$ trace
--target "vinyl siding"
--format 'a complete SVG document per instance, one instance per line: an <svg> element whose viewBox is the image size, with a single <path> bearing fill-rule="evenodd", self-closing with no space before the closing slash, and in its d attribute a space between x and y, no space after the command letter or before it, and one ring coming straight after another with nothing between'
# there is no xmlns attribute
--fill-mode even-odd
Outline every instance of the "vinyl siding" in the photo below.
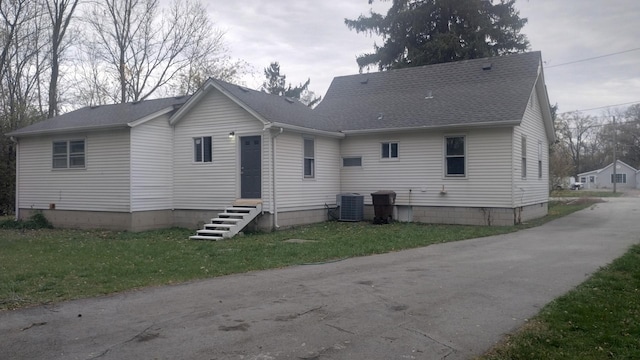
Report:
<svg viewBox="0 0 640 360"><path fill-rule="evenodd" d="M239 151L239 139L243 136L262 135L262 196L264 207L268 209L270 194L268 185L270 136L263 129L262 123L227 97L213 88L174 127L173 181L174 209L188 209L209 210L221 209L229 205L240 196ZM193 157L193 137L212 136L212 163L195 163ZM235 132L235 138L229 138L229 132Z"/></svg>
<svg viewBox="0 0 640 360"><path fill-rule="evenodd" d="M173 205L172 199L173 185L173 175L172 162L173 146L172 129L169 124L168 116L164 115L158 118L137 126L131 129L131 211L141 211L171 209Z"/></svg>
<svg viewBox="0 0 640 360"><path fill-rule="evenodd" d="M520 126L514 127L513 148L514 148L513 171L513 176L514 206L519 207L548 201L549 185L549 145L544 126L540 104L536 92L534 91L531 98ZM526 137L527 155L527 175L526 179L522 179L522 149L521 144L523 135ZM543 174L542 178L538 178L538 144L540 141L542 145L542 164Z"/></svg>
<svg viewBox="0 0 640 360"><path fill-rule="evenodd" d="M279 212L287 211L324 208L324 204L335 204L336 196L340 191L340 182L339 178L340 168L339 140L317 136L308 136L296 133L285 132L277 137L276 144L277 159L276 182L277 189L276 194ZM313 139L315 147L314 155L315 165L315 178L304 178L303 169L303 143L305 137Z"/></svg>
<svg viewBox="0 0 640 360"><path fill-rule="evenodd" d="M56 209L63 210L107 211L124 212L130 211L129 140L129 129L124 129L56 136L27 137L20 139L20 182L18 186L20 208L48 209L50 204L55 204ZM85 139L85 169L52 169L52 141Z"/></svg>
<svg viewBox="0 0 640 360"><path fill-rule="evenodd" d="M370 193L381 190L391 190L397 192L396 205L495 207L511 206L511 128L492 128L450 132L420 132L348 137L341 143L341 157L362 156L362 167L342 167L341 172L341 182L342 192L360 193L365 195L365 203L371 204ZM444 137L450 135L464 135L466 143L466 178L448 178L444 176ZM391 160L381 159L381 142L398 141L399 158ZM447 194L441 194L443 188Z"/></svg>
<svg viewBox="0 0 640 360"><path fill-rule="evenodd" d="M613 173L613 166L608 166L592 176L596 176L595 183L591 184L588 183L589 175L585 174L580 174L577 180L578 182L581 177L586 177L587 183L586 185L591 188L603 188L612 189L614 184L610 181ZM623 163L618 163L618 167L616 170L616 174L626 174L626 183L616 183L616 190L631 189L636 189L636 171Z"/></svg>

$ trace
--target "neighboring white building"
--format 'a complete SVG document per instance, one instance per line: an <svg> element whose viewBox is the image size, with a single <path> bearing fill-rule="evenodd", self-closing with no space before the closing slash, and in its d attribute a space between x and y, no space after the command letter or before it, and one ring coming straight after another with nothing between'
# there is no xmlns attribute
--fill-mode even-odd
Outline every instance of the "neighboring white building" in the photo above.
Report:
<svg viewBox="0 0 640 360"><path fill-rule="evenodd" d="M585 189L612 189L614 181L613 166L613 162L604 168L578 174L578 180L583 183ZM629 189L636 189L640 188L640 176L638 176L638 170L627 164L617 159L616 172L616 189L620 190Z"/></svg>
<svg viewBox="0 0 640 360"><path fill-rule="evenodd" d="M313 110L293 100L210 79L193 96L83 108L10 133L17 143L17 215L22 218L39 209L57 226L127 229L133 231L173 226L196 227L238 199L259 199L264 213L258 219L258 226L267 229L327 220L327 208L336 205L336 193L357 193L365 195L365 215L372 218L371 193L383 189L397 192L395 212L400 220L434 223L512 225L547 214L549 173L548 146L555 139L540 52L519 54L335 78L321 104Z"/></svg>

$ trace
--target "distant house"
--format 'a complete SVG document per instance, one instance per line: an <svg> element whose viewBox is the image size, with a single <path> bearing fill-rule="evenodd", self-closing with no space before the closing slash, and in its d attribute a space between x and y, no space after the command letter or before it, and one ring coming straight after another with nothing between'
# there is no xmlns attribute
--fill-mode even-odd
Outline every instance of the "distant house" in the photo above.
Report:
<svg viewBox="0 0 640 360"><path fill-rule="evenodd" d="M591 171L578 174L579 181L583 183L585 189L612 189L615 180L617 189L636 189L640 188L640 176L638 175L639 171L633 167L619 160L616 162L616 173L614 179L613 168L613 163L612 163L601 169Z"/></svg>
<svg viewBox="0 0 640 360"><path fill-rule="evenodd" d="M257 226L268 229L327 220L329 208L336 206L336 194L357 193L365 195L365 218L373 217L370 193L383 189L397 192L394 214L399 220L435 223L512 225L547 214L548 197L548 144L555 140L540 52L513 55L334 78L322 103L314 111L293 100L210 79L193 96L84 108L9 133L17 143L17 208L20 219L39 209L57 226L108 228L138 230L175 226L198 227L235 202L260 204Z"/></svg>

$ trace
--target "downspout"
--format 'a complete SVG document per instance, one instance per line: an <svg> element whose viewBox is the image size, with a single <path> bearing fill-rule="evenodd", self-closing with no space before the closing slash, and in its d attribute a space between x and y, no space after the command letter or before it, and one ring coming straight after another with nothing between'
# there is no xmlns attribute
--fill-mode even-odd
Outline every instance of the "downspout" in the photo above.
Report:
<svg viewBox="0 0 640 360"><path fill-rule="evenodd" d="M272 191L273 211L274 215L273 220L273 226L276 231L279 227L278 220L277 193L277 178L276 173L277 167L276 163L277 155L277 140L276 140L279 135L283 133L284 129L280 128L279 132L278 132L272 136Z"/></svg>
<svg viewBox="0 0 640 360"><path fill-rule="evenodd" d="M15 143L16 161L16 168L15 191L15 219L17 222L20 218L19 217L19 187L20 171L19 143L17 138L16 140L13 136L9 139Z"/></svg>

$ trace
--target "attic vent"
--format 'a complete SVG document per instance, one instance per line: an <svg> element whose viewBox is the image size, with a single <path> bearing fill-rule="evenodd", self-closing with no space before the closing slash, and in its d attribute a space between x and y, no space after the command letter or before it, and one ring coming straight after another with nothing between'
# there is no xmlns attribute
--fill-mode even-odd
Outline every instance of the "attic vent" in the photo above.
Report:
<svg viewBox="0 0 640 360"><path fill-rule="evenodd" d="M492 63L483 63L482 68L484 70L491 70L492 68Z"/></svg>
<svg viewBox="0 0 640 360"><path fill-rule="evenodd" d="M369 78L367 78L365 79L360 81L361 84L367 84L369 80Z"/></svg>
<svg viewBox="0 0 640 360"><path fill-rule="evenodd" d="M249 88L248 90L247 88L242 86L238 86L239 89L244 92L247 93L249 92Z"/></svg>

